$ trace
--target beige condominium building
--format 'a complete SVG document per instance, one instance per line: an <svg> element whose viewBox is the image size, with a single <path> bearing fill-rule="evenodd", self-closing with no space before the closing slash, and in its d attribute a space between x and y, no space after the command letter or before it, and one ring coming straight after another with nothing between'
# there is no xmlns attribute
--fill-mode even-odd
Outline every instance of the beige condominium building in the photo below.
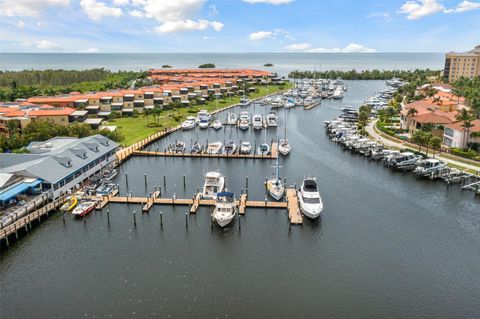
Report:
<svg viewBox="0 0 480 319"><path fill-rule="evenodd" d="M480 45L477 45L474 49L468 52L462 53L450 52L446 54L444 73L444 77L447 81L451 82L456 80L462 77L471 78L475 77L480 75Z"/></svg>

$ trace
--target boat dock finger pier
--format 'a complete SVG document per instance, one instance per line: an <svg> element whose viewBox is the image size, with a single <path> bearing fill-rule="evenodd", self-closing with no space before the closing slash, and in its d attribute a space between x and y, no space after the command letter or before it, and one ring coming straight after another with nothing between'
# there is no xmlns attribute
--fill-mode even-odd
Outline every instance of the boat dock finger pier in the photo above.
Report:
<svg viewBox="0 0 480 319"><path fill-rule="evenodd" d="M120 196L116 196L92 197L91 199L99 202L97 209L102 209L109 203L132 204L138 204L142 206L142 212L148 212L153 205L168 205L189 206L189 210L190 214L196 214L200 206L208 206L212 207L215 205L215 201L210 199L202 199L201 193L197 193L191 198L182 199L173 197L169 198L160 197L160 192L157 191L146 197ZM288 212L289 220L291 224L303 224L303 218L299 208L298 201L295 189L291 188L287 189L287 202L282 202L270 201L266 198L265 200L261 201L248 200L248 195L243 193L236 202L237 207L240 215L244 215L247 208L282 209L286 209Z"/></svg>

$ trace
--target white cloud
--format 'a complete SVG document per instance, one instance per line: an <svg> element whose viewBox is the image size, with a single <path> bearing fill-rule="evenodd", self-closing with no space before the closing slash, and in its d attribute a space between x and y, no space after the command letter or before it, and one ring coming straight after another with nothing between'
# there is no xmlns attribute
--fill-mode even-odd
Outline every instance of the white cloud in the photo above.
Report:
<svg viewBox="0 0 480 319"><path fill-rule="evenodd" d="M128 5L130 1L128 0L113 0L113 4L119 6L123 6Z"/></svg>
<svg viewBox="0 0 480 319"><path fill-rule="evenodd" d="M81 0L80 5L84 11L91 20L99 21L105 16L119 17L123 14L121 8L111 7L107 6L104 2L98 2L95 0Z"/></svg>
<svg viewBox="0 0 480 319"><path fill-rule="evenodd" d="M11 17L18 16L39 17L41 11L51 6L66 6L70 4L69 0L2 0L1 3L0 16L7 16Z"/></svg>
<svg viewBox="0 0 480 319"><path fill-rule="evenodd" d="M21 30L23 30L25 27L25 22L22 20L18 20L17 25L17 27Z"/></svg>
<svg viewBox="0 0 480 319"><path fill-rule="evenodd" d="M42 21L40 21L36 23L36 26L39 28L43 28L47 26L47 23Z"/></svg>
<svg viewBox="0 0 480 319"><path fill-rule="evenodd" d="M83 51L80 52L89 53L95 53L99 52L99 49L95 47L91 47Z"/></svg>
<svg viewBox="0 0 480 319"><path fill-rule="evenodd" d="M35 43L36 48L48 50L56 49L60 47L59 46L57 43L47 40L42 40Z"/></svg>
<svg viewBox="0 0 480 319"><path fill-rule="evenodd" d="M287 4L292 2L295 0L242 0L245 2L253 4L262 3L277 5L283 4Z"/></svg>
<svg viewBox="0 0 480 319"><path fill-rule="evenodd" d="M298 44L292 44L284 48L290 51L310 52L313 53L372 53L377 51L375 49L369 48L359 44L351 43L343 48L313 48L311 44L307 43L302 43Z"/></svg>
<svg viewBox="0 0 480 319"><path fill-rule="evenodd" d="M273 32L269 31L257 31L259 32L254 32L249 35L249 39L253 41L257 41L262 40L269 38L271 38L273 34Z"/></svg>
<svg viewBox="0 0 480 319"><path fill-rule="evenodd" d="M390 13L386 12L375 12L368 15L367 14L367 18L382 18L386 21L389 22L391 21L391 17Z"/></svg>
<svg viewBox="0 0 480 319"><path fill-rule="evenodd" d="M220 31L224 26L222 23L214 21L210 21L203 19L196 21L191 20L187 19L188 20L166 21L160 25L155 28L155 32L160 33L184 32L191 31L200 30L204 30L210 27L216 31Z"/></svg>
<svg viewBox="0 0 480 319"><path fill-rule="evenodd" d="M129 12L129 15L136 18L143 18L145 16L143 12L139 10L134 10Z"/></svg>
<svg viewBox="0 0 480 319"><path fill-rule="evenodd" d="M285 47L285 49L286 49L290 51L305 51L311 48L311 44L307 43L301 43L297 44L292 44Z"/></svg>
<svg viewBox="0 0 480 319"><path fill-rule="evenodd" d="M155 32L160 33L182 32L200 30L211 28L216 31L220 31L225 25L221 22L204 19L194 19L203 7L207 0L130 0L130 5L136 8L128 14L137 17L143 17L155 19L160 24L155 28ZM210 16L217 15L218 11L214 5L210 5L209 12Z"/></svg>
<svg viewBox="0 0 480 319"><path fill-rule="evenodd" d="M465 0L460 3L453 9L451 9L445 10L445 13L459 13L466 12L474 10L480 9L480 2L474 2Z"/></svg>
<svg viewBox="0 0 480 319"><path fill-rule="evenodd" d="M412 1L408 1L402 5L399 12L407 15L407 19L414 20L440 12L445 11L445 7L436 0L414 0Z"/></svg>

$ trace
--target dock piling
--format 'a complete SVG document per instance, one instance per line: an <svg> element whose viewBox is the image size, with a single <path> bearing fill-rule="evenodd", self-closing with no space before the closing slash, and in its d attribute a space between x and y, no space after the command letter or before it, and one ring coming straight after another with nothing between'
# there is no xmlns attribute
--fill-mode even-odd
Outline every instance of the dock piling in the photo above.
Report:
<svg viewBox="0 0 480 319"><path fill-rule="evenodd" d="M186 177L187 176L183 175L183 187L186 188Z"/></svg>
<svg viewBox="0 0 480 319"><path fill-rule="evenodd" d="M136 227L136 213L134 209L133 214L134 227Z"/></svg>
<svg viewBox="0 0 480 319"><path fill-rule="evenodd" d="M110 212L107 208L107 223L110 228Z"/></svg>
<svg viewBox="0 0 480 319"><path fill-rule="evenodd" d="M160 227L162 231L163 229L163 212L160 212Z"/></svg>
<svg viewBox="0 0 480 319"><path fill-rule="evenodd" d="M145 171L144 176L144 180L145 188L147 188L147 175Z"/></svg>
<svg viewBox="0 0 480 319"><path fill-rule="evenodd" d="M163 175L163 182L164 188L166 185L166 177L164 173Z"/></svg>
<svg viewBox="0 0 480 319"><path fill-rule="evenodd" d="M188 212L186 212L185 215L185 222L186 228L188 231Z"/></svg>
<svg viewBox="0 0 480 319"><path fill-rule="evenodd" d="M128 189L128 173L125 173L125 176L126 186Z"/></svg>
<svg viewBox="0 0 480 319"><path fill-rule="evenodd" d="M245 188L248 189L248 176L246 176L245 184Z"/></svg>

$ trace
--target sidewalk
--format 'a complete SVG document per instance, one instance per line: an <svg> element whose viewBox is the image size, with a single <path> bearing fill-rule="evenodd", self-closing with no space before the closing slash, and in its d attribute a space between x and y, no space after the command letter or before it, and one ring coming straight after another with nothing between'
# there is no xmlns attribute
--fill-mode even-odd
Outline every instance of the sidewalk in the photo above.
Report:
<svg viewBox="0 0 480 319"><path fill-rule="evenodd" d="M374 121L370 121L365 129L371 137L387 146L402 148L406 148L406 147L415 149L419 147L418 146L408 142L399 142L393 141L384 137L376 131L375 127L377 120L372 120ZM474 171L480 171L480 164L476 165L466 163L452 159L451 158L442 156L441 153L435 155L435 159L436 158L444 162L464 169L468 169Z"/></svg>

